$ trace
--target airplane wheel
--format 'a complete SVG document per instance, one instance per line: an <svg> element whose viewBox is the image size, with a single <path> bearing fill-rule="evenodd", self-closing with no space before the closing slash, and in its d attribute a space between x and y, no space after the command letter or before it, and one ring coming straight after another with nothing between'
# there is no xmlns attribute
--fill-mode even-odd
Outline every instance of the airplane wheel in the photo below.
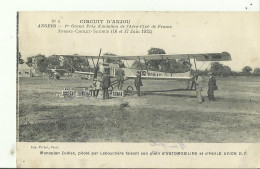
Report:
<svg viewBox="0 0 260 169"><path fill-rule="evenodd" d="M50 79L55 79L54 75L50 75L52 76L49 76Z"/></svg>
<svg viewBox="0 0 260 169"><path fill-rule="evenodd" d="M131 86L128 86L126 90L126 94L129 95L133 95L134 94L133 90L135 89Z"/></svg>
<svg viewBox="0 0 260 169"><path fill-rule="evenodd" d="M58 75L56 75L56 79L59 80L60 78L60 76Z"/></svg>

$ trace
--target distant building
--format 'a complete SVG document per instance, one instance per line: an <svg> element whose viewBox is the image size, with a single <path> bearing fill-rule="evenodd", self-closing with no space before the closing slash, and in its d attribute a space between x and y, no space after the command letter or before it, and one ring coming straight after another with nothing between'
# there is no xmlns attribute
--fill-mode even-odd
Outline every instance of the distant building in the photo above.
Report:
<svg viewBox="0 0 260 169"><path fill-rule="evenodd" d="M19 64L18 67L18 77L31 77L35 76L35 69L30 67L26 64Z"/></svg>

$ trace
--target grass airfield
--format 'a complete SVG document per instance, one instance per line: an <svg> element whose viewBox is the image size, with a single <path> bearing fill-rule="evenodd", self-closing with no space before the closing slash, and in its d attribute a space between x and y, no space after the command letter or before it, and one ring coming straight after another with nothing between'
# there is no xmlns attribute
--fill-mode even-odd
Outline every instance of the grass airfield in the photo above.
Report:
<svg viewBox="0 0 260 169"><path fill-rule="evenodd" d="M216 102L209 102L207 98L207 76L204 80L204 88L202 94L206 100L201 104L197 103L196 96L196 91L188 91L184 90L187 86L185 82L173 81L143 80L142 94L141 98L135 95L121 98L111 98L107 100L103 100L100 98L86 97L82 98L60 98L56 96L65 88L87 87L91 85L91 80L83 80L76 78L63 78L60 80L51 80L46 77L20 78L18 87L17 141L26 142L167 142L200 143L204 142L209 143L225 143L234 142L238 143L247 142L260 142L260 77L234 77L222 78L216 77L217 83L219 90L215 91ZM129 80L124 83L124 88L134 83L134 80ZM122 102L129 102L129 107L119 107Z"/></svg>

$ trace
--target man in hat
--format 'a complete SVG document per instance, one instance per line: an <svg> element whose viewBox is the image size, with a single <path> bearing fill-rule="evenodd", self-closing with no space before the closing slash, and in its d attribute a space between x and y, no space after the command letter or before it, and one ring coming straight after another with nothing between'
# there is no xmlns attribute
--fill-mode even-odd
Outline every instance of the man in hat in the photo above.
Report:
<svg viewBox="0 0 260 169"><path fill-rule="evenodd" d="M201 94L201 93L203 86L203 80L201 76L196 73L195 74L195 79L196 89L197 99L198 103L202 103L203 102L203 98Z"/></svg>
<svg viewBox="0 0 260 169"><path fill-rule="evenodd" d="M96 81L97 79L99 68L99 66L97 64L95 68L94 67L94 72L93 81Z"/></svg>
<svg viewBox="0 0 260 169"><path fill-rule="evenodd" d="M142 73L138 72L136 74L135 82L134 82L138 95L139 97L140 95L140 87L143 86L141 79L141 74Z"/></svg>
<svg viewBox="0 0 260 169"><path fill-rule="evenodd" d="M214 101L215 100L214 95L214 90L217 90L216 80L214 76L213 77L212 72L209 72L208 74L210 78L209 77L208 86L208 97L209 101Z"/></svg>
<svg viewBox="0 0 260 169"><path fill-rule="evenodd" d="M98 97L99 91L100 89L101 91L101 80L99 76L97 79L97 81L95 81L93 87L94 85L95 89L94 96L97 97Z"/></svg>
<svg viewBox="0 0 260 169"><path fill-rule="evenodd" d="M105 72L102 78L102 82L101 80L102 85L100 86L102 86L103 94L103 99L109 99L109 96L108 89L110 86L110 75L106 73Z"/></svg>
<svg viewBox="0 0 260 169"><path fill-rule="evenodd" d="M193 72L191 80L192 83L190 89L191 91L193 89L193 85L196 91L195 77L195 74Z"/></svg>
<svg viewBox="0 0 260 169"><path fill-rule="evenodd" d="M122 70L122 65L119 65L119 67L116 71L115 73L117 81L118 86L118 90L122 90L124 79L125 74L123 68Z"/></svg>

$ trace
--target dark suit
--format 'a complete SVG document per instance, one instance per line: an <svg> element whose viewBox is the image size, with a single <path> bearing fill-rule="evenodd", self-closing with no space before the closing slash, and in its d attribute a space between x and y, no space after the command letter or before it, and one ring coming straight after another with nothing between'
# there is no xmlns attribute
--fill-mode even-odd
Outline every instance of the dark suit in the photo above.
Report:
<svg viewBox="0 0 260 169"><path fill-rule="evenodd" d="M99 68L97 65L95 69L94 68L94 73L93 80L97 79L98 72Z"/></svg>
<svg viewBox="0 0 260 169"><path fill-rule="evenodd" d="M119 90L121 90L123 86L124 78L125 74L123 69L119 68L118 68L115 74L117 79L118 87Z"/></svg>
<svg viewBox="0 0 260 169"><path fill-rule="evenodd" d="M194 89L193 88L194 85L196 91L196 89L195 77L194 75L191 79L192 82L190 90Z"/></svg>
<svg viewBox="0 0 260 169"><path fill-rule="evenodd" d="M102 85L103 95L103 99L108 99L109 97L108 89L110 86L110 76L108 75L104 75L102 79Z"/></svg>
<svg viewBox="0 0 260 169"><path fill-rule="evenodd" d="M208 99L211 101L215 100L214 99L214 92L216 84L216 79L214 77L210 77L209 81L208 82Z"/></svg>
<svg viewBox="0 0 260 169"><path fill-rule="evenodd" d="M135 79L135 85L138 95L139 97L140 95L140 86L143 86L141 79L141 75L137 75L137 77Z"/></svg>

